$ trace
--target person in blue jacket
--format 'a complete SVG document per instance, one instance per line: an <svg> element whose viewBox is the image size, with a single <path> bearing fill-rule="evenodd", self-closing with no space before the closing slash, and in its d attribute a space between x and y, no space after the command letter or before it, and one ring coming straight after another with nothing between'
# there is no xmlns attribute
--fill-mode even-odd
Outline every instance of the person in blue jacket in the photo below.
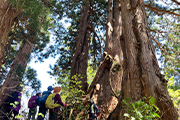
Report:
<svg viewBox="0 0 180 120"><path fill-rule="evenodd" d="M43 92L41 98L39 100L39 109L38 116L37 120L44 120L44 118L48 109L45 107L45 103L47 98L51 93L51 92L54 88L51 86L50 85L47 89L49 90Z"/></svg>

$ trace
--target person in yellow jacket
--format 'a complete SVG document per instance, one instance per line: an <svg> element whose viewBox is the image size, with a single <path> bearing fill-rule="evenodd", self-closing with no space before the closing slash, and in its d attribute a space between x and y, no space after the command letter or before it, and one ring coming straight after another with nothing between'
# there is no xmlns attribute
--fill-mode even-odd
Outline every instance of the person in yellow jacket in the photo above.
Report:
<svg viewBox="0 0 180 120"><path fill-rule="evenodd" d="M60 96L59 92L61 91L61 87L55 87L53 93L54 94L56 94L54 98L54 103L59 104L60 104L59 106L52 109L49 109L49 120L56 120L58 116L58 112L60 108L60 105L64 106L65 108L66 104L63 103Z"/></svg>

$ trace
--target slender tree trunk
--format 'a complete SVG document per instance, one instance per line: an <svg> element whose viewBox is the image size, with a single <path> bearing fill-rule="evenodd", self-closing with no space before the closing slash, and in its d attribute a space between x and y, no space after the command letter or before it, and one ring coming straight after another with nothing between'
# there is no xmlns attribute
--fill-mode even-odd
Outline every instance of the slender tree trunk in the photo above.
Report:
<svg viewBox="0 0 180 120"><path fill-rule="evenodd" d="M161 75L157 60L155 54L154 48L150 37L146 14L145 13L145 9L143 0L121 0L122 21L123 27L123 35L122 44L124 64L123 69L122 93L122 95L118 105L111 115L109 116L108 120L120 120L124 119L123 117L124 111L122 107L121 101L126 98L130 98L134 101L138 101L140 99L144 96L146 97L153 96L156 100L156 104L159 108L161 112L160 113L162 120L177 120L178 118L177 111L176 111L170 98L167 91L163 85L164 81L159 77Z"/></svg>
<svg viewBox="0 0 180 120"><path fill-rule="evenodd" d="M0 68L3 63L3 59L5 47L7 43L9 33L13 25L14 25L15 19L20 12L20 9L15 9L14 7L14 10L8 2L7 4L7 0L0 0Z"/></svg>
<svg viewBox="0 0 180 120"><path fill-rule="evenodd" d="M120 43L121 29L121 15L119 7L120 7L120 3L119 0L109 0L108 3L108 17L107 22L106 39L104 56L101 62L95 77L88 91L88 94L93 94L90 92L94 91L92 98L95 102L100 108L101 109L101 113L99 117L98 116L98 120L102 120L107 119L108 115L114 110L118 102L117 98L112 96L112 94L111 87L112 87L114 91L121 91L121 87L122 71L118 71L121 69L122 61L122 55ZM99 84L101 89L97 90L96 86ZM117 65L118 63L118 67L115 71L115 64Z"/></svg>
<svg viewBox="0 0 180 120"><path fill-rule="evenodd" d="M82 18L80 22L80 27L78 35L76 38L76 48L71 67L71 80L73 81L78 80L76 81L81 81L81 84L79 85L83 86L80 88L79 86L78 88L85 92L86 92L88 87L87 78L87 74L88 60L89 44L90 44L91 32L89 28L89 17L88 19L89 13L89 9L90 5L88 0L81 12L81 18ZM74 85L73 82L70 82L70 86L73 85Z"/></svg>
<svg viewBox="0 0 180 120"><path fill-rule="evenodd" d="M0 102L0 112L1 116L3 116L5 115L1 112L6 113L5 102L3 102L7 99L8 95L9 95L16 91L17 85L18 87L21 83L22 85L22 80L24 73L25 70L30 57L30 55L32 51L34 45L32 44L26 43L28 42L23 42L18 52L16 58L15 56L15 60L14 60L7 77L5 80L5 81L0 92L0 98L2 102Z"/></svg>

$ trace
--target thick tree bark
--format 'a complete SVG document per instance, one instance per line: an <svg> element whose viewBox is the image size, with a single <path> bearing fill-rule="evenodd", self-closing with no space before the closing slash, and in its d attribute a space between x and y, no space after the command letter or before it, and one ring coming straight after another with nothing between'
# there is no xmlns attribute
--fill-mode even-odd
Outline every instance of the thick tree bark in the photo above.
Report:
<svg viewBox="0 0 180 120"><path fill-rule="evenodd" d="M76 40L76 48L75 53L73 59L73 61L71 65L71 80L74 81L77 79L77 81L81 81L81 84L79 85L83 86L81 88L77 87L78 88L85 92L87 92L88 85L87 80L87 74L88 60L89 44L90 44L91 32L89 28L89 17L88 19L89 13L89 9L90 5L88 0L81 12L81 18L82 18L80 22L78 37L77 35ZM74 85L73 82L70 82L70 86Z"/></svg>
<svg viewBox="0 0 180 120"><path fill-rule="evenodd" d="M124 109L122 106L121 101L126 98L130 98L134 101L138 101L140 99L144 96L147 97L152 96L156 99L156 103L155 103L160 110L160 115L163 120L177 120L178 118L177 112L173 105L173 104L169 96L167 91L164 86L164 81L160 77L160 71L157 60L155 54L154 48L150 37L146 14L145 13L145 9L143 0L121 0L122 21L123 27L123 35L122 44L124 64L123 69L122 93L121 98L116 108L113 112L109 117L108 120L123 120Z"/></svg>
<svg viewBox="0 0 180 120"><path fill-rule="evenodd" d="M10 4L6 2L8 1L6 0L0 0L0 67L3 63L3 59L5 47L7 43L9 33L15 21L15 19L20 12L20 9L18 9L12 8Z"/></svg>
<svg viewBox="0 0 180 120"><path fill-rule="evenodd" d="M100 108L101 109L101 113L99 117L98 116L98 120L102 120L107 119L108 115L114 110L118 102L118 100L116 97L112 96L113 92L112 93L111 87L112 87L114 91L119 92L117 91L121 91L121 87L122 71L118 71L121 69L122 61L122 55L120 43L121 29L121 21L120 4L119 0L109 0L108 3L108 17L107 22L106 39L104 56L101 62L95 77L88 91L88 94L92 94L92 92L94 92L92 96L92 98L95 102ZM99 90L95 89L98 84L100 85L100 89ZM115 66L118 67L115 71Z"/></svg>
<svg viewBox="0 0 180 120"><path fill-rule="evenodd" d="M30 55L32 51L34 45L32 44L27 43L29 42L23 42L18 52L16 57L15 58L15 59L12 64L9 72L7 78L6 78L4 83L0 92L0 100L1 98L0 107L0 115L3 116L5 115L1 113L6 113L5 103L6 105L5 100L7 99L8 95L9 95L16 91L16 89L22 82L22 80L24 73L25 70L30 57Z"/></svg>

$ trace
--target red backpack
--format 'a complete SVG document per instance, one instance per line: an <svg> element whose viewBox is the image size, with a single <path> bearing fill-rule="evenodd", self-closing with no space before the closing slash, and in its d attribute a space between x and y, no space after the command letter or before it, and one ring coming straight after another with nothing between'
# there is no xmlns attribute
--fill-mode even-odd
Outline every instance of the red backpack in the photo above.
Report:
<svg viewBox="0 0 180 120"><path fill-rule="evenodd" d="M96 118L97 117L100 115L100 107L98 105L94 104L95 111L97 108L99 109L99 113L98 111ZM97 107L95 107L96 105ZM96 112L97 112L97 111L96 110Z"/></svg>
<svg viewBox="0 0 180 120"><path fill-rule="evenodd" d="M96 106L98 107L99 111L97 115L97 118L100 114L100 108L97 104Z"/></svg>
<svg viewBox="0 0 180 120"><path fill-rule="evenodd" d="M37 106L36 102L37 96L35 96L37 95L33 96L29 99L28 104L28 108L33 108Z"/></svg>

